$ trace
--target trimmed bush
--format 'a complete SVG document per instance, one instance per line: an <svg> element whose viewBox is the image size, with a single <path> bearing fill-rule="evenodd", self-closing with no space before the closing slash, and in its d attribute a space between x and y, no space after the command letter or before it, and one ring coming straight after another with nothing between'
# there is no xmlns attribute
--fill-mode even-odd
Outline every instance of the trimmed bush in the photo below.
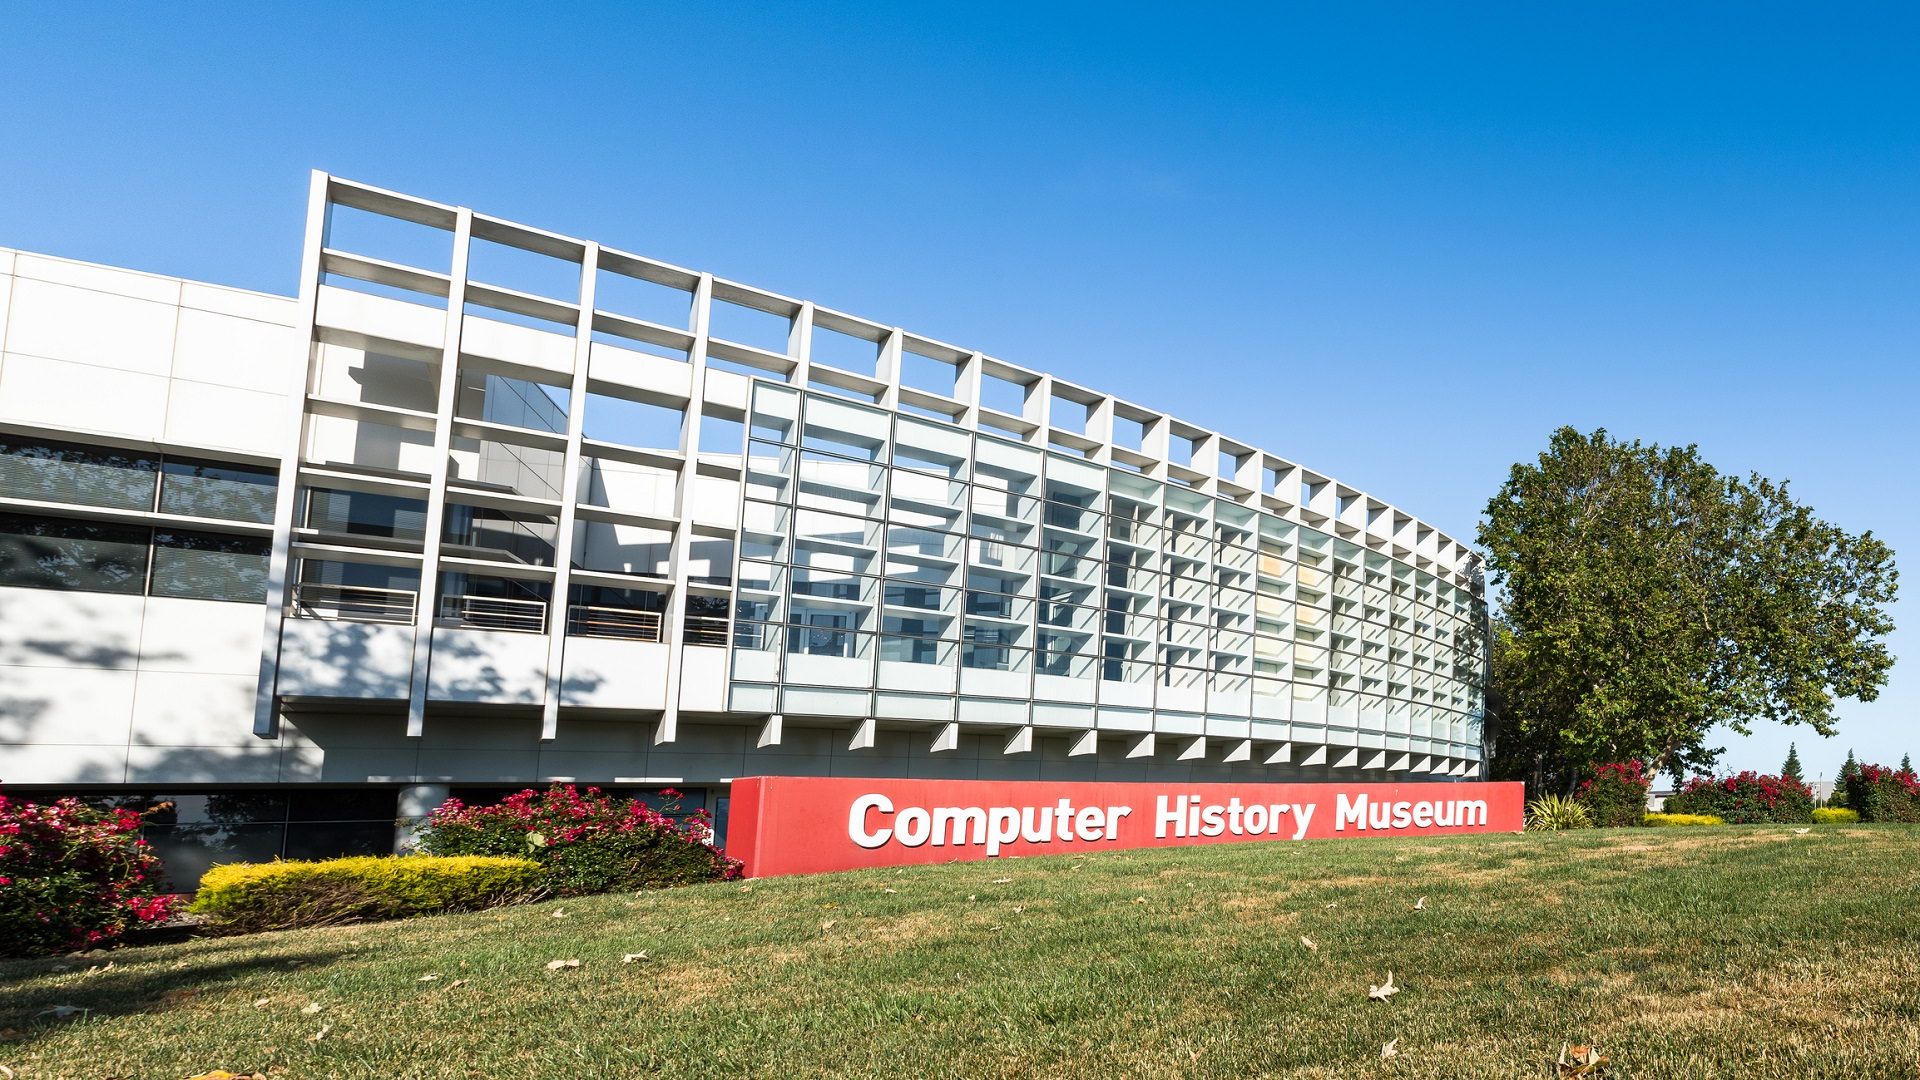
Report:
<svg viewBox="0 0 1920 1080"><path fill-rule="evenodd" d="M1596 768L1594 777L1582 783L1577 792L1576 798L1587 807L1594 825L1601 827L1626 827L1639 825L1646 813L1650 780L1639 760L1601 765Z"/></svg>
<svg viewBox="0 0 1920 1080"><path fill-rule="evenodd" d="M1544 795L1528 803L1526 807L1525 827L1527 831L1555 832L1594 827L1588 808L1576 799L1553 795Z"/></svg>
<svg viewBox="0 0 1920 1080"><path fill-rule="evenodd" d="M1851 824L1860 822L1860 813L1843 807L1821 807L1813 810L1812 814L1814 822L1818 824Z"/></svg>
<svg viewBox="0 0 1920 1080"><path fill-rule="evenodd" d="M1772 776L1746 771L1736 775L1719 778L1697 777L1688 781L1679 792L1665 800L1663 809L1669 813L1700 814L1722 817L1726 822L1738 824L1789 823L1799 824L1812 822L1813 796L1807 785L1789 777Z"/></svg>
<svg viewBox="0 0 1920 1080"><path fill-rule="evenodd" d="M160 893L161 863L139 836L141 816L128 810L104 811L70 797L47 804L13 801L0 794L0 957L23 957L109 945L133 927L165 921L175 912L175 898Z"/></svg>
<svg viewBox="0 0 1920 1080"><path fill-rule="evenodd" d="M328 860L216 865L206 872L190 910L229 930L245 932L396 918L441 912L474 910L533 898L541 891L542 869L536 862L522 858L483 856L451 857L411 855L348 857Z"/></svg>
<svg viewBox="0 0 1920 1080"><path fill-rule="evenodd" d="M1911 768L1899 770L1869 764L1863 765L1846 782L1846 805L1857 813L1862 822L1920 822L1920 780Z"/></svg>
<svg viewBox="0 0 1920 1080"><path fill-rule="evenodd" d="M597 789L555 784L544 792L526 789L491 806L470 807L452 799L434 811L421 833L420 847L434 854L508 855L529 858L542 865L544 886L554 895L568 896L666 887L737 878L743 872L741 862L726 857L711 844L712 830L704 809L682 822L635 799L613 797Z"/></svg>
<svg viewBox="0 0 1920 1080"><path fill-rule="evenodd" d="M1666 813L1646 813L1643 818L1643 824L1652 827L1688 827L1719 826L1727 824L1722 818L1713 815Z"/></svg>

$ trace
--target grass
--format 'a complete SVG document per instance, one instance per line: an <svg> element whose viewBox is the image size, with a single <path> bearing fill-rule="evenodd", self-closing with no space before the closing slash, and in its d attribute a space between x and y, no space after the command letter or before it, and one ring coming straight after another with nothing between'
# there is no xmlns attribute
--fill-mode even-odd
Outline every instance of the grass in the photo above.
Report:
<svg viewBox="0 0 1920 1080"><path fill-rule="evenodd" d="M1611 1059L1602 1076L1871 1077L1920 1075L1920 827L1754 827L1191 847L877 871L593 898L417 921L193 941L0 967L0 1061L20 1077L185 1077L217 1068L292 1077L706 1076L1552 1077L1562 1044L1594 1043ZM1390 969L1402 992L1383 1003L1367 999Z"/></svg>

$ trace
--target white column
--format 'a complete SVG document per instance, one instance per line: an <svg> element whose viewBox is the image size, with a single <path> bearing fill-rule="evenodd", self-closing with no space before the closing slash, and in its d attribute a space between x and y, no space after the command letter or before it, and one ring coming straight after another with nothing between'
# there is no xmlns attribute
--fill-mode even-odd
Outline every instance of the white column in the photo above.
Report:
<svg viewBox="0 0 1920 1080"><path fill-rule="evenodd" d="M555 543L555 574L548 618L549 645L541 733L542 741L556 739L563 676L574 535L576 529L578 485L581 467L585 399L587 395L599 247L590 241L583 252L574 356L562 474L560 506Z"/></svg>

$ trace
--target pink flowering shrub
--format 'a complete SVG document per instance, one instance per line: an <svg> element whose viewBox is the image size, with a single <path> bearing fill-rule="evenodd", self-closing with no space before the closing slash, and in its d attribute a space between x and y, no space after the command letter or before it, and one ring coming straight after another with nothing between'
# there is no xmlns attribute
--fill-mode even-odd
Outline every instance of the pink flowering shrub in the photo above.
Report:
<svg viewBox="0 0 1920 1080"><path fill-rule="evenodd" d="M134 926L165 921L174 913L177 898L160 893L161 863L139 836L141 816L128 810L102 811L70 797L47 804L17 801L0 794L0 957L30 956L109 945Z"/></svg>
<svg viewBox="0 0 1920 1080"><path fill-rule="evenodd" d="M1861 822L1920 822L1920 780L1911 768L1894 769L1878 765L1863 765L1845 781L1846 805L1858 812Z"/></svg>
<svg viewBox="0 0 1920 1080"><path fill-rule="evenodd" d="M469 806L452 799L434 811L422 832L420 847L431 854L520 856L542 864L545 888L553 895L564 896L663 887L737 878L742 864L726 857L711 844L712 828L704 808L683 823L636 800L609 795L594 787L555 784L544 792L527 789L490 806Z"/></svg>
<svg viewBox="0 0 1920 1080"><path fill-rule="evenodd" d="M1638 760L1598 765L1594 777L1580 784L1575 797L1586 806L1595 827L1626 827L1642 825L1650 782L1643 765Z"/></svg>
<svg viewBox="0 0 1920 1080"><path fill-rule="evenodd" d="M1811 790L1799 780L1786 776L1775 776L1746 771L1735 775L1718 778L1697 777L1688 781L1677 793L1666 800L1664 809L1669 813L1706 814L1717 816L1732 824L1775 823L1808 823L1812 822L1813 796Z"/></svg>

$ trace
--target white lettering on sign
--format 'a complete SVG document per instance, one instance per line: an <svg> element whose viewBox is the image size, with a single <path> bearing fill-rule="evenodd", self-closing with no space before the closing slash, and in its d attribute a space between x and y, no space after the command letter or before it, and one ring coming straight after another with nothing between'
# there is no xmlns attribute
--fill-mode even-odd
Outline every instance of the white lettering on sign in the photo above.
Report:
<svg viewBox="0 0 1920 1080"><path fill-rule="evenodd" d="M1065 797L1050 805L899 807L883 794L864 794L851 802L846 835L861 848L875 849L891 844L907 848L982 847L990 858L1013 844L1119 842L1122 821L1134 812L1130 806L1078 806ZM1317 809L1316 802L1247 803L1236 797L1208 804L1200 795L1159 796L1153 810L1153 837L1158 840L1231 837L1305 839ZM1474 799L1396 800L1376 801L1366 794L1337 793L1334 831L1379 831L1486 826L1489 812L1487 801Z"/></svg>
<svg viewBox="0 0 1920 1080"><path fill-rule="evenodd" d="M938 807L908 807L897 810L885 795L870 794L857 797L849 808L848 837L862 848L878 848L892 842L908 848L924 846L985 846L988 856L997 856L1002 847L1017 841L1032 843L1116 840L1119 821L1132 813L1131 806L1077 807L1063 797L1054 806Z"/></svg>
<svg viewBox="0 0 1920 1080"><path fill-rule="evenodd" d="M1483 800L1372 801L1367 793L1351 797L1341 792L1336 798L1335 831L1344 831L1350 827L1360 831L1404 829L1410 827L1461 827L1484 826L1488 823L1488 804Z"/></svg>

